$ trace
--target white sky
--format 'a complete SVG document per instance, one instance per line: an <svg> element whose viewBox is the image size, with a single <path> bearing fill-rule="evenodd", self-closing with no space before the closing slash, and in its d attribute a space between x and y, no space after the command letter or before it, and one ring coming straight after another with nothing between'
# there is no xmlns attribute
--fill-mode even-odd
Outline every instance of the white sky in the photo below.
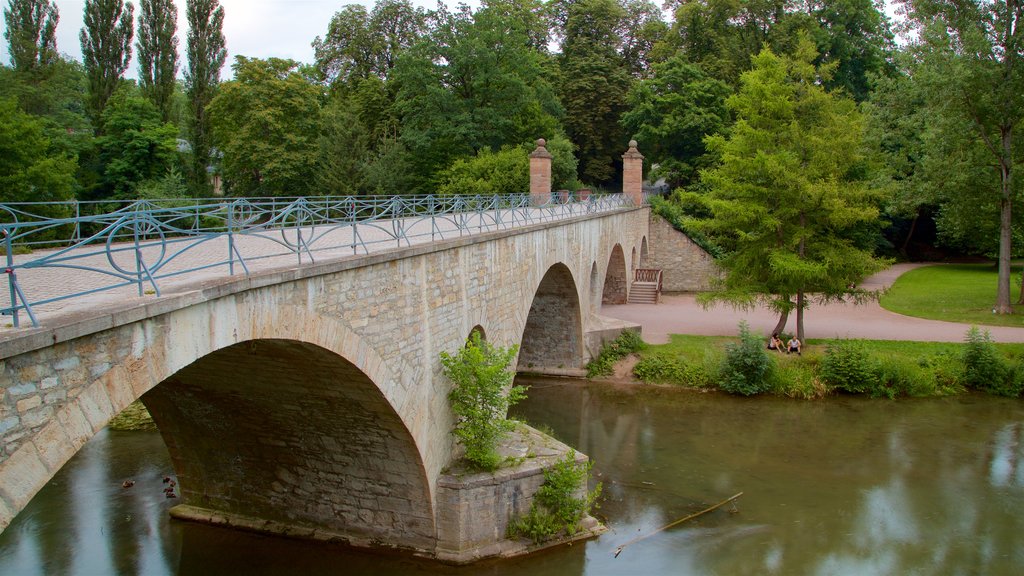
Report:
<svg viewBox="0 0 1024 576"><path fill-rule="evenodd" d="M347 4L362 4L371 9L376 0L219 0L225 11L224 31L228 55L222 74L222 80L231 77L231 66L236 55L260 58L279 57L310 63L315 59L311 44L316 37L326 35L330 19ZM57 47L59 52L75 60L81 60L79 34L83 24L84 0L56 0L60 18L57 30ZM185 0L173 0L178 8L179 77L184 66L187 26L185 15ZM0 38L0 62L10 65L8 45L5 39ZM412 4L430 9L436 8L436 0L412 0ZM134 60L125 75L131 78L138 78L137 64ZM140 10L138 1L127 1L135 5L136 28ZM472 0L464 2L474 7L479 5L479 0ZM459 0L446 0L446 4L457 5ZM6 9L8 3L4 0L1 5ZM133 41L133 54L135 50L136 37Z"/></svg>

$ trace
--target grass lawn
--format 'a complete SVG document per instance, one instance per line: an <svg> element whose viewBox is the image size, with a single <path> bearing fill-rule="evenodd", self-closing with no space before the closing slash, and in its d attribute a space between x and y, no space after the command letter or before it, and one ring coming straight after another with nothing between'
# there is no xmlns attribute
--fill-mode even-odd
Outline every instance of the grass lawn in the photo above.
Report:
<svg viewBox="0 0 1024 576"><path fill-rule="evenodd" d="M996 315L991 312L996 297L997 281L997 270L993 264L964 264L927 266L911 270L900 276L880 302L882 307L893 312L916 317L980 325L1024 327L1024 306L1018 306L1016 315ZM1020 291L1019 280L1011 278L1011 302L1016 303ZM1019 272L1021 267L1014 267L1014 278Z"/></svg>

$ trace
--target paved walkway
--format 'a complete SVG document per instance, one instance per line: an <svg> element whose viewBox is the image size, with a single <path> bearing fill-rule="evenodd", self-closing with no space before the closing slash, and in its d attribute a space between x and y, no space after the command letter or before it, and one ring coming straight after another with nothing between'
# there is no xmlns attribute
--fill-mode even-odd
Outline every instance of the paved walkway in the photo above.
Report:
<svg viewBox="0 0 1024 576"><path fill-rule="evenodd" d="M602 315L641 324L644 340L653 344L668 343L670 334L720 335L735 336L739 321L746 320L754 333L768 334L776 326L778 315L764 307L751 311L738 311L726 305L715 305L705 310L698 304L692 294L664 295L659 305L633 304L602 307ZM962 342L970 326L965 324L916 318L894 313L881 308L876 301L862 305L846 304L812 305L805 313L805 337L810 338L861 338L865 339ZM870 289L890 287L897 277L920 264L898 264L867 279L861 286ZM995 342L1024 342L1024 328L985 326ZM789 331L795 331L795 315L791 315L787 327Z"/></svg>

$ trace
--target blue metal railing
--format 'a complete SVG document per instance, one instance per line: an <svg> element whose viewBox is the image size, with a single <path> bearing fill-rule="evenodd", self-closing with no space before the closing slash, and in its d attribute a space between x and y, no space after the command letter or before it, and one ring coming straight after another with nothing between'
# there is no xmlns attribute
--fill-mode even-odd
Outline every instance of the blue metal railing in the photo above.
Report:
<svg viewBox="0 0 1024 576"><path fill-rule="evenodd" d="M624 194L591 194L581 197L553 194L542 203L528 195L496 196L323 197L162 200L0 204L0 237L5 255L10 305L0 309L0 315L12 315L14 328L19 326L19 313L26 312L34 327L39 325L34 309L56 302L131 286L139 296L149 293L159 296L168 279L222 267L232 276L239 266L247 276L253 263L289 257L300 265L321 256L334 258L536 223L632 206ZM27 276L42 270L68 271L76 275L29 289L18 273Z"/></svg>

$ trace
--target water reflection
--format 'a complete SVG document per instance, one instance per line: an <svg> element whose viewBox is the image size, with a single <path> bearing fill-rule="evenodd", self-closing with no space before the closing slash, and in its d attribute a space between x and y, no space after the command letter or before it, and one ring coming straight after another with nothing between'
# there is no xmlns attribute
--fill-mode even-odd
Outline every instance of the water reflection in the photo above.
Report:
<svg viewBox="0 0 1024 576"><path fill-rule="evenodd" d="M518 414L592 456L605 493L599 512L611 529L599 539L516 560L459 568L360 553L334 546L272 538L169 520L166 510L176 502L163 497L162 477L171 471L158 434L105 432L89 442L0 537L0 574L403 574L507 575L700 574L1018 574L1024 572L1024 549L1016 542L1024 526L1024 471L1020 465L1024 414L1019 401L970 396L957 399L894 402L841 398L823 402L732 398L667 389L639 389L534 380L528 401L519 407ZM615 559L616 547L741 491L745 493L733 515L725 508L631 544ZM128 477L137 482L129 489L120 486Z"/></svg>

